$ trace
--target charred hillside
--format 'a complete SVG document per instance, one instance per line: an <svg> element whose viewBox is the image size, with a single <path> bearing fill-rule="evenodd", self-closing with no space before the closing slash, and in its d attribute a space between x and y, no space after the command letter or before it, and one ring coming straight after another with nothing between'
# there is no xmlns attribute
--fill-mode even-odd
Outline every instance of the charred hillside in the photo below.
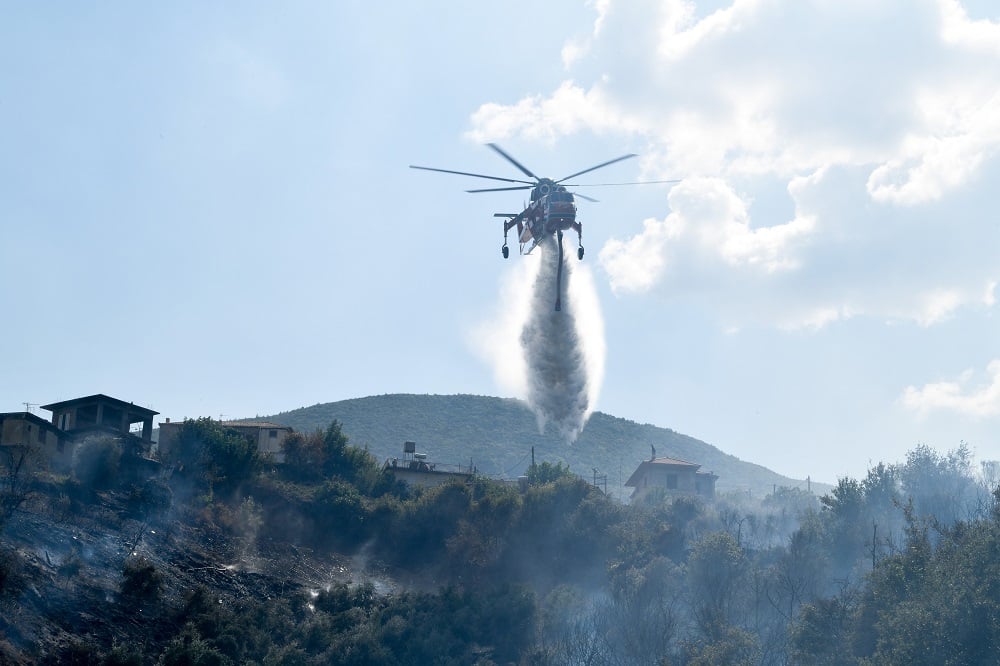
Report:
<svg viewBox="0 0 1000 666"><path fill-rule="evenodd" d="M114 437L86 446L69 474L53 473L39 460L17 466L19 448L0 448L0 664L243 664L499 665L654 664L973 664L994 663L1000 641L1000 602L995 592L1000 568L1000 491L989 493L964 446L943 456L921 445L903 463L873 467L862 480L844 479L822 499L797 489L781 488L758 503L735 495L712 500L651 494L631 505L618 502L560 465L544 462L528 470L526 483L509 484L479 476L426 488L406 486L368 452L351 444L338 423L285 439L285 463L277 465L240 432L207 418L183 423L163 465L136 467Z"/></svg>
<svg viewBox="0 0 1000 666"><path fill-rule="evenodd" d="M332 420L338 420L354 445L365 447L380 460L400 456L402 441L412 440L436 462L467 465L471 461L481 474L510 479L525 473L529 465L532 446L537 460L565 464L575 473L589 479L595 470L607 475L609 491L626 498L630 490L621 487L642 460L648 460L653 446L658 456L666 456L700 464L703 471L711 471L720 476L716 487L719 492L742 491L761 499L778 486L806 488L806 481L788 478L763 467L729 455L714 446L666 428L638 423L599 412L593 414L575 443L568 445L554 429L540 435L533 412L519 400L482 396L389 394L314 405L265 417L304 432L325 428ZM813 491L819 493L829 490L829 485L813 483Z"/></svg>

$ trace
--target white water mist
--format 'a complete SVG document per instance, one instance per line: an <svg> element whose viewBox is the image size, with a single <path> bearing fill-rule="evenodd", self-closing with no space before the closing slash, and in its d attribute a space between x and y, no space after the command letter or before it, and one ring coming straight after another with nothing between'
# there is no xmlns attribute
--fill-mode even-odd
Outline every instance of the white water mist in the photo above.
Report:
<svg viewBox="0 0 1000 666"><path fill-rule="evenodd" d="M577 262L574 255L564 263L562 312L554 312L557 250L554 242L545 244L530 255L511 263L500 279L499 297L492 315L469 330L469 344L493 369L496 383L504 393L526 400L538 419L540 429L552 424L568 442L574 441L597 404L603 379L606 350L604 324L593 274L587 261ZM559 381L559 377L568 375L576 381ZM565 386L574 387L571 397L567 397ZM533 343L525 348L522 342L531 339ZM581 353L584 365L580 368Z"/></svg>
<svg viewBox="0 0 1000 666"><path fill-rule="evenodd" d="M557 273L560 268L560 258L554 238L538 247L540 266L532 286L530 309L519 338L526 366L528 402L538 421L539 430L543 431L551 423L568 443L574 441L583 429L592 410L587 355L577 322L577 306L579 299L571 299L569 286L572 279L572 263L564 256L562 260L562 279L557 293ZM554 310L557 299L561 302L561 311Z"/></svg>

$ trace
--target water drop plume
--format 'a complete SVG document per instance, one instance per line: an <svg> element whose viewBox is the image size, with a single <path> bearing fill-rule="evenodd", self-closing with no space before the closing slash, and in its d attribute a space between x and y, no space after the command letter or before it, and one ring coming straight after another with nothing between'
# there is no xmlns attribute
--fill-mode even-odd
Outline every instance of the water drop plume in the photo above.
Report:
<svg viewBox="0 0 1000 666"><path fill-rule="evenodd" d="M526 365L528 402L536 417L541 433L551 423L565 441L573 443L584 427L592 409L587 353L578 323L578 299L570 298L570 283L572 279L572 264L565 255L562 259L561 293L557 294L556 280L560 265L560 258L554 238L539 245L540 265L532 289L530 310L521 332L520 339ZM554 310L558 294L561 310Z"/></svg>

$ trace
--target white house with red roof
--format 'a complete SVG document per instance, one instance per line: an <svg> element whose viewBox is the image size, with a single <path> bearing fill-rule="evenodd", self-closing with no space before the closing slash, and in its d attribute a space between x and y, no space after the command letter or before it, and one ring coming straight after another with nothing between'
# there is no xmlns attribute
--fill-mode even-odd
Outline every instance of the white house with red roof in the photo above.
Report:
<svg viewBox="0 0 1000 666"><path fill-rule="evenodd" d="M696 496L711 500L714 496L716 483L718 476L711 472L701 472L699 464L667 457L652 458L642 462L629 478L624 486L634 488L629 500L635 502L640 500L655 489L659 489L667 496Z"/></svg>

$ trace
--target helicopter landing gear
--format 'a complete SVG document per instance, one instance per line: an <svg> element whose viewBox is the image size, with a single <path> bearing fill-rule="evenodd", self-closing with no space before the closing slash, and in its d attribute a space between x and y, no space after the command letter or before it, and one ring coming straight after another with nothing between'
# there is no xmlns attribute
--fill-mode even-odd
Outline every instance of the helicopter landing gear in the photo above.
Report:
<svg viewBox="0 0 1000 666"><path fill-rule="evenodd" d="M505 260L509 257L509 248L505 241L505 243L501 249L502 255Z"/></svg>
<svg viewBox="0 0 1000 666"><path fill-rule="evenodd" d="M584 249L582 245L578 247L578 253L577 251L578 259L578 260L582 260L584 256Z"/></svg>

